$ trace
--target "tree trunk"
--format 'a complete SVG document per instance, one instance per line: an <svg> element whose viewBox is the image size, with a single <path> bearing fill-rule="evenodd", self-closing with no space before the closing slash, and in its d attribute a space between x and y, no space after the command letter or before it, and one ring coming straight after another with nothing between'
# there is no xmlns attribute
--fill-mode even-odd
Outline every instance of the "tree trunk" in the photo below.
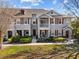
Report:
<svg viewBox="0 0 79 59"><path fill-rule="evenodd" d="M2 49L2 44L3 42L2 38L3 40L2 36L2 32L0 30L0 49Z"/></svg>

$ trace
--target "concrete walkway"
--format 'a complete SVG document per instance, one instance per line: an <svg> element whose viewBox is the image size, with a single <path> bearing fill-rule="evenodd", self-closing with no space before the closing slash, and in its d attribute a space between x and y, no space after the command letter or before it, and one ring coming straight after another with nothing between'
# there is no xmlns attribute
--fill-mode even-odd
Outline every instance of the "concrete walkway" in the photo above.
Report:
<svg viewBox="0 0 79 59"><path fill-rule="evenodd" d="M32 43L36 43L37 39L36 41L36 37L33 37L32 42Z"/></svg>
<svg viewBox="0 0 79 59"><path fill-rule="evenodd" d="M51 45L54 44L52 45L56 44L54 45L58 44L56 45L65 44L72 44L70 43L31 43L27 44L3 44L3 47L10 46L27 46L38 45Z"/></svg>

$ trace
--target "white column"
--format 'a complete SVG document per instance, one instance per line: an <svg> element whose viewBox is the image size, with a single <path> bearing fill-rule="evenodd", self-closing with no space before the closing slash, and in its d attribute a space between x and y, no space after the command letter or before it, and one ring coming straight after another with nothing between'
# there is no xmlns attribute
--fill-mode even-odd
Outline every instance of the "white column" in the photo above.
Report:
<svg viewBox="0 0 79 59"><path fill-rule="evenodd" d="M12 35L15 36L15 30L12 30Z"/></svg>
<svg viewBox="0 0 79 59"><path fill-rule="evenodd" d="M53 18L54 20L53 19L55 25L55 18Z"/></svg>
<svg viewBox="0 0 79 59"><path fill-rule="evenodd" d="M39 19L40 21L39 17L37 21L38 21L38 38L40 38L40 33L39 26L40 28L40 23Z"/></svg>
<svg viewBox="0 0 79 59"><path fill-rule="evenodd" d="M16 36L16 19L13 19L12 24L14 25L13 29L14 27L13 32L13 36Z"/></svg>
<svg viewBox="0 0 79 59"><path fill-rule="evenodd" d="M31 18L29 21L29 28L30 26L29 31L29 36L31 36Z"/></svg>
<svg viewBox="0 0 79 59"><path fill-rule="evenodd" d="M72 36L72 32L73 31L69 30L69 37L71 40Z"/></svg>
<svg viewBox="0 0 79 59"><path fill-rule="evenodd" d="M6 33L6 37L8 40L8 30Z"/></svg>
<svg viewBox="0 0 79 59"><path fill-rule="evenodd" d="M24 36L24 30L22 30L22 36Z"/></svg>
<svg viewBox="0 0 79 59"><path fill-rule="evenodd" d="M50 35L50 18L48 19L49 21L49 27L48 34L48 38Z"/></svg>
<svg viewBox="0 0 79 59"><path fill-rule="evenodd" d="M31 27L29 30L29 36L31 36Z"/></svg>
<svg viewBox="0 0 79 59"><path fill-rule="evenodd" d="M61 25L63 20L61 17Z"/></svg>

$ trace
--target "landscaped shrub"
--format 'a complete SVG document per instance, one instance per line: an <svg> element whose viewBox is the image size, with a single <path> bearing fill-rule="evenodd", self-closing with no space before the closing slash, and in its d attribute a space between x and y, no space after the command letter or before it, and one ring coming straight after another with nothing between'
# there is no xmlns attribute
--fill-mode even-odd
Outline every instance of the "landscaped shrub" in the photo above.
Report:
<svg viewBox="0 0 79 59"><path fill-rule="evenodd" d="M46 40L49 42L64 42L65 40L65 38L61 37L50 37Z"/></svg>
<svg viewBox="0 0 79 59"><path fill-rule="evenodd" d="M64 42L65 40L65 38L61 37L56 37L58 38L54 38L52 39L56 42Z"/></svg>
<svg viewBox="0 0 79 59"><path fill-rule="evenodd" d="M12 37L8 39L9 43L15 43L20 41L20 36L14 36L16 37Z"/></svg>
<svg viewBox="0 0 79 59"><path fill-rule="evenodd" d="M30 36L14 36L16 37L12 37L8 39L8 42L11 43L28 43L32 41L32 37Z"/></svg>
<svg viewBox="0 0 79 59"><path fill-rule="evenodd" d="M12 42L15 43L20 41L20 36L16 36L12 38Z"/></svg>
<svg viewBox="0 0 79 59"><path fill-rule="evenodd" d="M32 39L31 37L26 37L28 38L21 38L20 41L22 43L29 43L33 40Z"/></svg>
<svg viewBox="0 0 79 59"><path fill-rule="evenodd" d="M50 42L51 41L52 43L53 38L48 38L47 41Z"/></svg>
<svg viewBox="0 0 79 59"><path fill-rule="evenodd" d="M32 36L27 36L29 35L25 36L21 36L21 38L27 38Z"/></svg>
<svg viewBox="0 0 79 59"><path fill-rule="evenodd" d="M11 43L13 38L14 37L12 37L8 39L8 42Z"/></svg>
<svg viewBox="0 0 79 59"><path fill-rule="evenodd" d="M50 42L50 41L53 42L53 37L52 36L48 38L47 41Z"/></svg>

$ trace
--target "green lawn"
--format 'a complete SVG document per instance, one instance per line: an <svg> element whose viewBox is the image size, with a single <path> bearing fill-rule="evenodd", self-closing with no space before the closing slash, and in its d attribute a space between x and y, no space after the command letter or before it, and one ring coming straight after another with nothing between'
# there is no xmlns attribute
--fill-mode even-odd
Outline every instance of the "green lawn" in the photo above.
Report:
<svg viewBox="0 0 79 59"><path fill-rule="evenodd" d="M39 59L40 58L40 59L42 59L42 58L44 59L45 58L46 59L48 56L53 56L51 58L48 59L54 58L54 59L63 59L64 57L68 57L70 54L74 55L74 54L76 54L76 52L74 53L74 51L73 50L69 50L69 49L68 50L66 49L66 45L43 45L43 46L11 46L11 47L6 47L6 48L4 48L3 50L0 50L0 59L12 59L13 58L13 59L31 59L32 58L32 59L35 59L36 58L36 59ZM56 55L55 57L54 55ZM73 58L70 56L70 57ZM72 53L73 52L73 54ZM38 57L39 57L39 58ZM40 58L41 57L41 58Z"/></svg>
<svg viewBox="0 0 79 59"><path fill-rule="evenodd" d="M42 46L13 46L7 47L1 50L0 51L0 56L5 56L11 54L15 54L21 51L24 51L31 52L39 50L43 52L45 51L46 54L46 50L48 53L48 51L53 49L54 48L61 48L59 47L64 45L44 45Z"/></svg>

